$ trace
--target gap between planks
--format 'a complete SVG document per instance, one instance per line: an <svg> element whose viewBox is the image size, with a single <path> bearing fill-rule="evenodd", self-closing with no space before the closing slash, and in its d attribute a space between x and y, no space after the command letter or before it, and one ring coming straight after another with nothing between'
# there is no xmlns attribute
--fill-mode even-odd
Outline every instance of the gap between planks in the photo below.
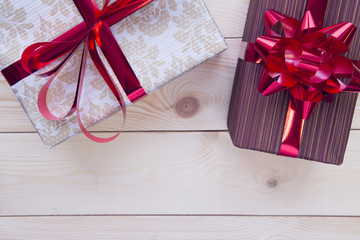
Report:
<svg viewBox="0 0 360 240"><path fill-rule="evenodd" d="M121 132L123 133L150 133L148 134L153 133L227 133L230 131L227 129L220 129L216 130L143 130L135 131L125 130ZM0 134L37 134L37 132L35 131L31 131L27 132L0 132ZM107 133L117 133L117 131L112 131L114 130L108 131L98 131L94 130L96 131L88 131L91 133L100 133L98 134ZM360 131L360 129L351 129L352 132Z"/></svg>
<svg viewBox="0 0 360 240"><path fill-rule="evenodd" d="M359 182L359 149L356 143L360 136L360 132L351 132L345 163L340 167L235 148L232 144L227 132L215 133L127 133L112 143L101 145L86 141L83 136L79 136L51 151L46 151L36 134L25 134L21 135L5 134L0 135L4 143L0 150L0 183L1 188L0 211L2 215L83 215L132 214L158 214L185 215L189 214L230 215L256 215L359 216L360 187Z"/></svg>
<svg viewBox="0 0 360 240"><path fill-rule="evenodd" d="M0 230L4 239L89 239L167 239L189 240L206 239L232 240L245 239L295 239L300 240L304 239L349 240L358 240L360 235L359 218L345 218L273 217L186 217L74 217L60 218L56 217L40 218L0 218Z"/></svg>
<svg viewBox="0 0 360 240"><path fill-rule="evenodd" d="M69 214L49 215L43 214L45 215L0 215L0 218L34 218L57 217L113 217L215 217L238 217L257 218L261 217L274 218L282 218L286 217L293 218L325 218L323 219L330 218L360 218L360 216L350 215L264 215L256 214L252 215L232 214Z"/></svg>

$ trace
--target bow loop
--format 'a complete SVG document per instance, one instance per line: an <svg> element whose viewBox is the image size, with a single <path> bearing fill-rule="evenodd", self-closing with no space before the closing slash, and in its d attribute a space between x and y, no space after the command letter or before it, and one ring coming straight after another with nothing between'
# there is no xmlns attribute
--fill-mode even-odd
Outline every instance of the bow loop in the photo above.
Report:
<svg viewBox="0 0 360 240"><path fill-rule="evenodd" d="M246 51L245 60L264 64L264 70L258 85L259 92L266 96L288 89L290 93L290 98L281 147L280 154L290 156L297 156L299 149L304 120L309 118L314 111L319 102L323 100L329 102L333 99L333 94L344 92L360 92L360 61L352 61L340 54L346 53L355 34L356 28L352 23L344 22L322 29L322 25L325 14L326 5L327 1L309 0L306 11L301 21L292 18L271 9L264 14L266 35L258 37L253 45L249 43ZM280 26L284 32L278 31Z"/></svg>
<svg viewBox="0 0 360 240"><path fill-rule="evenodd" d="M360 88L358 69L352 62L345 57L338 54L348 51L349 46L355 33L356 28L353 24L346 22L340 23L333 26L321 29L319 24L310 11L306 12L300 23L295 19L279 13L274 10L270 10L265 13L265 23L267 35L261 36L256 39L254 49L264 62L265 73L260 80L258 90L265 95L269 95L288 88L293 98L300 101L307 102L311 105L311 111L302 108L307 108L305 104L295 104L294 107L300 115L308 118L316 104L310 104L321 101L326 95L339 93L345 91L352 91ZM282 37L280 34L275 35L273 29L277 23L281 23L286 37ZM350 79L349 83L345 84L341 79L345 77Z"/></svg>
<svg viewBox="0 0 360 240"><path fill-rule="evenodd" d="M279 23L283 30L284 31L285 37L289 37L289 38L294 36L299 25L299 21L295 19L282 14L276 11L271 9L266 12L264 16L265 24L265 28L267 35L280 37L281 35L279 31L278 33L275 29Z"/></svg>
<svg viewBox="0 0 360 240"><path fill-rule="evenodd" d="M332 52L335 54L339 54L346 53L348 50L357 28L351 23L347 22L343 22L320 30L319 32L330 35L333 38L329 38L332 40Z"/></svg>
<svg viewBox="0 0 360 240"><path fill-rule="evenodd" d="M310 30L315 30L319 29L319 28L318 24L317 24L315 19L311 13L310 11L306 11L301 21L300 28L299 30L301 31Z"/></svg>
<svg viewBox="0 0 360 240"><path fill-rule="evenodd" d="M79 125L83 133L91 139L97 142L105 142L112 141L118 134L113 137L103 139L94 136L87 131L80 117L80 105L88 52L96 68L113 94L116 98L123 112L124 119L125 121L125 106L121 92L116 83L112 78L98 53L96 44L100 47L105 57L130 101L138 100L146 94L131 68L110 29L109 26L119 21L151 2L153 0L119 0L111 4L109 0L105 0L103 8L100 10L95 0L73 0L80 13L84 20L84 23L79 25L65 34L51 42L46 42L36 43L26 48L22 55L21 64L24 70L30 73L34 73L42 77L50 77L40 91L38 99L38 104L39 110L44 117L50 120L59 120L69 116L76 112ZM73 102L72 106L67 113L62 116L56 116L51 113L47 104L47 92L59 73L64 67L77 49L83 46L83 52L80 65L80 69ZM54 65L51 69L46 72L41 73L38 71L61 57L65 58Z"/></svg>

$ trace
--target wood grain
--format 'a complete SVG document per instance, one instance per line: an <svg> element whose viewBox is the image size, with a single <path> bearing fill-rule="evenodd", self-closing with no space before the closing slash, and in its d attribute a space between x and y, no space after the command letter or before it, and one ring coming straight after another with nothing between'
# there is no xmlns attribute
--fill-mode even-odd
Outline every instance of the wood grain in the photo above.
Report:
<svg viewBox="0 0 360 240"><path fill-rule="evenodd" d="M235 148L232 144L227 132L124 133L118 140L104 145L86 141L85 137L79 136L60 145L53 150L45 150L36 134L0 134L0 181L0 215L44 215L95 214L220 214L263 215L325 215L356 216L360 215L360 162L358 158L360 151L358 144L360 140L360 131L353 131L344 164L339 167Z"/></svg>
<svg viewBox="0 0 360 240"><path fill-rule="evenodd" d="M130 108L125 128L128 132L121 135L115 142L103 145L90 142L82 136L78 136L52 150L46 150L4 79L0 77L0 239L14 240L25 239L237 239L297 239L356 240L360 238L360 171L359 150L360 131L352 130L344 165L339 167L234 148L226 131L226 120L233 79L249 0L204 0L230 47L227 51L166 86ZM92 129L98 131L118 130L118 118L114 117ZM360 102L359 98L352 129L360 129ZM109 133L99 133L103 136ZM244 215L259 215L251 217Z"/></svg>
<svg viewBox="0 0 360 240"><path fill-rule="evenodd" d="M2 234L1 238L9 240L26 240L31 239L44 240L71 239L75 240L80 239L94 240L103 239L124 239L128 240L135 239L160 239L197 240L201 239L212 240L236 240L240 239L253 240L278 240L282 239L303 240L315 239L320 240L357 240L360 233L360 218L344 218L292 217L211 217L200 216L198 217L176 217L166 216L162 217L156 216L143 217L121 216L93 217L79 216L77 217L32 217L0 218L0 231Z"/></svg>
<svg viewBox="0 0 360 240"><path fill-rule="evenodd" d="M228 38L241 37L243 36L243 32L245 24L247 13L248 8L250 0L228 0L224 1L214 0L204 0L209 10L220 30L224 37Z"/></svg>

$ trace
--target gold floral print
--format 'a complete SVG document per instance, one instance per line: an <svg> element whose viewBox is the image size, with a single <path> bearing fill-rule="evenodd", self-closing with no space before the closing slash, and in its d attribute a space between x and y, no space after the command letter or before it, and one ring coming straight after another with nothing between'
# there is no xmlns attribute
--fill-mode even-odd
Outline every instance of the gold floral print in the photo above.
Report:
<svg viewBox="0 0 360 240"><path fill-rule="evenodd" d="M94 75L97 77L95 77L91 80L90 84L93 88L94 89L98 91L102 91L105 88L106 84L103 78L98 74L97 75L97 70L95 66L96 65L91 64L87 69L89 72L85 73L90 75Z"/></svg>
<svg viewBox="0 0 360 240"><path fill-rule="evenodd" d="M176 11L178 6L177 7L177 3L176 0L159 0L159 6L163 9L164 9L168 8L169 10Z"/></svg>
<svg viewBox="0 0 360 240"><path fill-rule="evenodd" d="M196 0L191 0L189 1L184 1L182 5L184 10L181 16L177 16L173 18L173 20L177 26L178 30L174 35L174 39L179 42L184 44L183 52L193 52L198 54L204 50L204 49L208 51L213 52L215 47L219 46L218 41L218 33L216 27L211 19L204 19L201 17L205 13L206 9L200 7Z"/></svg>
<svg viewBox="0 0 360 240"><path fill-rule="evenodd" d="M62 32L66 31L65 26L68 26L65 22L58 18L47 20L41 17L40 18L40 23L41 23L40 27L36 29L33 33L34 37L38 38L39 39L53 39L59 36ZM77 22L77 17L73 16L73 22Z"/></svg>
<svg viewBox="0 0 360 240"><path fill-rule="evenodd" d="M35 26L31 23L26 22L27 14L24 8L18 8L16 9L10 0L2 0L0 3L0 66L7 66L10 62L7 61L15 61L17 57L13 52L20 52L24 46L20 42L28 40L29 30Z"/></svg>
<svg viewBox="0 0 360 240"><path fill-rule="evenodd" d="M52 7L50 13L51 16L53 16L57 14L58 12L62 14L63 16L68 17L73 13L76 7L73 2L72 0L42 0L43 3L47 5Z"/></svg>
<svg viewBox="0 0 360 240"><path fill-rule="evenodd" d="M28 34L28 30L34 27L34 25L26 22L26 13L24 8L15 9L12 3L8 0L3 0L5 1L0 2L0 36L1 44L8 45L12 40L18 36L23 40L27 40Z"/></svg>
<svg viewBox="0 0 360 240"><path fill-rule="evenodd" d="M90 83L90 84L93 88L94 89L99 91L104 89L106 84L105 84L104 80L100 77L97 77L93 79Z"/></svg>
<svg viewBox="0 0 360 240"><path fill-rule="evenodd" d="M212 56L227 48L222 39L202 0L156 0L112 27L111 28L124 53L145 91L151 93L162 85L201 63ZM37 105L37 97L41 87L47 80L34 76L30 76L12 87L46 145L51 147L68 138L80 132L75 114L60 121L51 121L44 118L39 111ZM88 60L86 69L80 111L80 116L85 126L89 126L107 118L113 113L120 110L117 101L92 62ZM32 0L42 3L48 14L37 17L35 30L28 31L31 41L23 41L26 46L32 43L34 37L40 41L47 41L59 36L63 32L71 28L71 24L78 24L81 17L71 0ZM78 76L81 55L81 51L73 56L58 76L62 80L53 83L47 97L50 110L56 115L61 115L67 110L63 106L71 106ZM13 18L6 15L0 15L0 23L6 18ZM0 0L0 12L2 2L10 3L10 0ZM69 17L64 17L67 12L68 8L70 12ZM104 64L110 69L105 59ZM125 96L125 100L128 105L129 101ZM97 0L101 8L101 0ZM60 10L60 5L66 8Z"/></svg>
<svg viewBox="0 0 360 240"><path fill-rule="evenodd" d="M116 102L116 98L108 86L105 81L101 76L94 64L92 64L88 66L87 71L85 76L93 76L90 80L89 78L85 78L85 81L90 81L90 86L91 86L93 90L97 91L96 97L98 95L98 99L104 101L107 97L112 100ZM117 77L113 76L112 75L113 81L117 81Z"/></svg>
<svg viewBox="0 0 360 240"><path fill-rule="evenodd" d="M131 35L135 35L138 29L144 34L150 36L157 36L162 34L169 26L168 24L171 18L170 15L170 10L175 11L177 10L177 4L175 0L159 0L157 6L151 5L151 4L144 7L138 11L138 14L134 14L128 17L119 23L117 27L117 34L121 34L125 32Z"/></svg>
<svg viewBox="0 0 360 240"><path fill-rule="evenodd" d="M5 45L9 45L12 40L18 36L23 40L27 40L28 34L28 30L33 28L35 26L31 23L27 23L26 20L27 12L22 8L14 9L13 4L8 0L4 0L0 2L0 36L1 44Z"/></svg>
<svg viewBox="0 0 360 240"><path fill-rule="evenodd" d="M80 116L82 120L85 125L90 125L95 123L101 120L104 120L106 116L112 112L116 111L119 107L115 108L110 104L108 103L104 103L96 104L92 101L90 99L89 104L89 111Z"/></svg>
<svg viewBox="0 0 360 240"><path fill-rule="evenodd" d="M72 130L71 130L69 122L72 122L72 124L76 124L76 117L72 116L65 120L57 121L52 121L47 119L43 117L39 111L37 106L36 101L38 94L38 87L32 87L24 83L23 87L24 87L23 95L20 98L21 101L29 115L39 134L43 140L48 146L52 146L62 141L70 135L72 134Z"/></svg>
<svg viewBox="0 0 360 240"><path fill-rule="evenodd" d="M196 60L191 56L190 55L185 57L178 57L174 55L172 55L172 61L170 65L164 71L166 76L174 78L175 77L180 73L185 71L196 65Z"/></svg>
<svg viewBox="0 0 360 240"><path fill-rule="evenodd" d="M61 71L58 77L60 78L66 83L70 85L76 85L76 84L78 81L78 77L81 66L80 66L82 55L82 48L80 47L69 60Z"/></svg>
<svg viewBox="0 0 360 240"><path fill-rule="evenodd" d="M133 36L136 34L137 30L136 26L137 26L138 22L137 24L138 19L130 16L126 19L125 19L117 24L116 27L117 30L116 31L117 34L123 34L121 33L129 34Z"/></svg>
<svg viewBox="0 0 360 240"><path fill-rule="evenodd" d="M168 11L164 8L159 5L157 6L159 7L153 7L151 8L147 7L142 13L142 15L138 15L138 27L139 29L142 33L151 37L160 35L161 34L169 27L168 23L170 22L170 15Z"/></svg>
<svg viewBox="0 0 360 240"><path fill-rule="evenodd" d="M66 114L68 112L72 105L74 100L76 88L75 90L74 88L72 93L70 90L70 92L65 89L64 85L60 82L53 84L49 90L47 96L47 103L49 107L49 110L56 116L62 116Z"/></svg>
<svg viewBox="0 0 360 240"><path fill-rule="evenodd" d="M142 85L145 90L150 90L153 86L153 79L159 78L160 76L159 68L165 64L164 60L159 60L160 51L156 45L149 45L143 36L140 36L137 40L129 42L125 37L122 42L124 47L124 53L131 58L132 67L137 70L137 71L141 76L141 81Z"/></svg>

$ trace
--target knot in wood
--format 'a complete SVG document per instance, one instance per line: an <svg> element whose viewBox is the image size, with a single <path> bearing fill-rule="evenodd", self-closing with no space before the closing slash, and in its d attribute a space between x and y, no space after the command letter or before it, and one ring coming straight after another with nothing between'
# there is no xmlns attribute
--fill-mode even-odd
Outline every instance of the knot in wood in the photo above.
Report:
<svg viewBox="0 0 360 240"><path fill-rule="evenodd" d="M180 99L175 105L175 110L179 116L183 117L184 118L189 118L195 115L198 111L200 107L200 104L198 99L194 97L187 97Z"/></svg>
<svg viewBox="0 0 360 240"><path fill-rule="evenodd" d="M275 179L273 178L271 178L267 180L266 185L268 188L274 188L278 185L278 181Z"/></svg>

